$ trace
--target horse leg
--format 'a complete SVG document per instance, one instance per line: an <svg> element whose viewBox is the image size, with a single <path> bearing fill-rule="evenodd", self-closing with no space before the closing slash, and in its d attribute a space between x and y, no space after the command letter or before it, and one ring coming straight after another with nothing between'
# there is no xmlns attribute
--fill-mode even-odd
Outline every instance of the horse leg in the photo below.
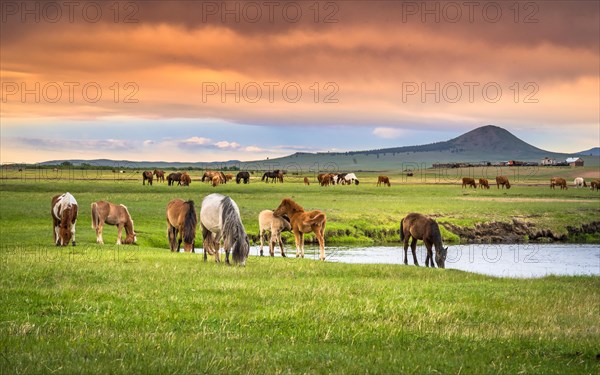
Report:
<svg viewBox="0 0 600 375"><path fill-rule="evenodd" d="M317 229L316 235L319 243L320 253L319 259L323 261L325 260L324 243L324 229L321 225L321 227Z"/></svg>
<svg viewBox="0 0 600 375"><path fill-rule="evenodd" d="M76 233L76 219L72 224L71 228L72 238L72 246L76 246L76 241L75 237Z"/></svg>
<svg viewBox="0 0 600 375"><path fill-rule="evenodd" d="M301 254L301 258L304 258L304 233L301 232L300 235L300 240Z"/></svg>
<svg viewBox="0 0 600 375"><path fill-rule="evenodd" d="M413 257L414 263L417 266L419 266L418 261L416 255L416 249L417 239L413 237L411 244L411 249Z"/></svg>
<svg viewBox="0 0 600 375"><path fill-rule="evenodd" d="M433 262L432 251L432 244L430 241L426 240L424 240L425 245L426 249L426 257L425 264L426 262L426 267L430 267L430 263L432 268L434 268Z"/></svg>
<svg viewBox="0 0 600 375"><path fill-rule="evenodd" d="M274 249L277 242L277 238L276 231L272 230L271 236L269 242L269 248L270 256L273 257L274 257Z"/></svg>
<svg viewBox="0 0 600 375"><path fill-rule="evenodd" d="M116 245L120 245L122 244L121 240L122 236L123 224L118 224L117 227L118 231L117 236L117 240Z"/></svg>
<svg viewBox="0 0 600 375"><path fill-rule="evenodd" d="M207 259L207 249L210 245L210 242L211 232L206 229L202 223L201 221L200 225L202 230L203 242L203 253L204 251L203 257L203 259L206 263Z"/></svg>
<svg viewBox="0 0 600 375"><path fill-rule="evenodd" d="M224 262L228 265L231 265L229 261L229 258L230 250L226 249L225 248L226 262Z"/></svg>
<svg viewBox="0 0 600 375"><path fill-rule="evenodd" d="M284 254L284 249L282 240L281 236L281 232L279 232L277 236L278 241L282 257L286 257L285 252Z"/></svg>
<svg viewBox="0 0 600 375"><path fill-rule="evenodd" d="M100 221L96 228L97 239L97 243L102 244L104 244L103 239L103 228L104 222L102 221Z"/></svg>
<svg viewBox="0 0 600 375"><path fill-rule="evenodd" d="M264 231L262 228L259 230L260 242L260 256L263 256L263 243Z"/></svg>
<svg viewBox="0 0 600 375"><path fill-rule="evenodd" d="M54 242L56 246L58 246L60 245L59 240L60 242L59 237L60 223L57 219L53 218L54 229L53 234Z"/></svg>
<svg viewBox="0 0 600 375"><path fill-rule="evenodd" d="M300 234L298 231L294 230L295 241L296 247L296 256L297 258L300 257Z"/></svg>
<svg viewBox="0 0 600 375"><path fill-rule="evenodd" d="M409 242L409 237L407 235L404 240L404 264L407 265L408 265L407 255L408 245L409 247L408 240Z"/></svg>

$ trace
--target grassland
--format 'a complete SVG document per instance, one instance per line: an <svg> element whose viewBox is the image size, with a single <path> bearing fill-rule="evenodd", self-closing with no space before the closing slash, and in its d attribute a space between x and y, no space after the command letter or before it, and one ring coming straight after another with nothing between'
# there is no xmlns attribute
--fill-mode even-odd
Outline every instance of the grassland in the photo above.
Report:
<svg viewBox="0 0 600 375"><path fill-rule="evenodd" d="M144 186L132 176L94 175L95 180L79 180L76 172L66 178L5 179L0 182L0 374L70 373L226 373L230 374L337 373L343 374L388 373L490 373L597 374L600 369L600 277L549 277L531 280L503 279L456 271L389 265L354 265L285 258L251 257L244 268L202 262L199 254L171 254L167 249L163 207L174 197L199 200L208 193L216 191L230 195L238 202L248 232L256 231L256 216L261 209L276 207L283 196L291 196L306 207L326 210L333 239L379 240L367 236L368 230L396 229L399 218L412 210L432 214L442 219L466 225L485 220L512 220L513 216L558 228L571 221L588 222L599 216L598 193L584 190L551 191L544 183L546 176L516 183L512 190L464 190L452 180L430 181L434 176L416 174L411 181L394 173L391 188L375 187L375 175L361 176L361 185L328 187L303 186L299 176L291 176L285 184L228 185L213 188L194 181L190 187ZM89 219L89 203L102 198L128 205L138 233L138 246L96 245ZM77 228L78 247L51 247L50 196L69 190L82 206ZM105 243L112 243L116 235L114 228L105 228Z"/></svg>

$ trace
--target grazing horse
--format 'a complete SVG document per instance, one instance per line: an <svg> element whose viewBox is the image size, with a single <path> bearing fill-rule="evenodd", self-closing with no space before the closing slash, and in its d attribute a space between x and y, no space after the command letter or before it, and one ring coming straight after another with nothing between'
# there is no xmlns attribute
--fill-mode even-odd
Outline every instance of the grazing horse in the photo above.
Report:
<svg viewBox="0 0 600 375"><path fill-rule="evenodd" d="M153 173L156 177L156 180L159 182L164 182L165 180L165 172L162 170L155 169L153 172Z"/></svg>
<svg viewBox="0 0 600 375"><path fill-rule="evenodd" d="M248 184L250 179L250 175L249 172L243 171L241 172L239 172L236 176L236 183L239 184L243 179L243 183L245 184Z"/></svg>
<svg viewBox="0 0 600 375"><path fill-rule="evenodd" d="M105 201L98 201L91 204L92 229L95 229L97 237L97 243L104 244L103 239L103 227L105 223L111 225L116 225L118 229L117 240L116 245L127 244L132 244L136 243L136 234L134 231L134 227L133 222L126 206L122 205L118 205ZM126 237L124 241L121 240L123 227L126 232Z"/></svg>
<svg viewBox="0 0 600 375"><path fill-rule="evenodd" d="M260 212L258 219L259 225L260 247L260 255L263 256L263 240L265 231L270 231L271 235L269 242L269 248L270 256L274 257L274 248L276 244L279 244L282 257L286 257L284 252L283 243L281 237L281 232L286 231L291 231L291 225L289 220L286 216L276 217L273 215L273 211L269 210L264 210Z"/></svg>
<svg viewBox="0 0 600 375"><path fill-rule="evenodd" d="M206 182L212 183L214 176L218 176L220 180L219 183L226 183L227 179L225 175L223 172L217 171L206 171L203 175L201 181L203 182L208 181Z"/></svg>
<svg viewBox="0 0 600 375"><path fill-rule="evenodd" d="M172 186L176 181L179 185L181 184L180 182L182 173L178 172L172 172L174 173L170 173L167 177L167 180L168 186Z"/></svg>
<svg viewBox="0 0 600 375"><path fill-rule="evenodd" d="M490 189L489 182L488 180L484 178L480 178L479 181L479 187L483 189L483 188L488 189Z"/></svg>
<svg viewBox="0 0 600 375"><path fill-rule="evenodd" d="M309 211L307 212L299 205L290 198L285 198L273 213L275 217L281 217L286 214L290 219L292 230L295 236L296 252L296 257L300 257L304 258L304 234L314 232L319 243L320 251L320 260L325 260L324 243L324 233L326 222L326 214L319 210Z"/></svg>
<svg viewBox="0 0 600 375"><path fill-rule="evenodd" d="M197 218L193 200L184 201L181 199L175 198L169 202L166 209L167 225L167 234L171 252L180 251L182 240L184 244L184 252L194 252L195 236L196 232Z"/></svg>
<svg viewBox="0 0 600 375"><path fill-rule="evenodd" d="M215 261L220 263L220 256L219 251L221 239L223 239L223 245L226 256L226 263L230 265L229 258L230 251L232 255L233 262L240 265L244 266L249 253L249 240L242 223L238 206L230 197L215 193L207 195L203 200L200 215L200 223L202 230L204 254L204 259L206 262L208 254L215 255Z"/></svg>
<svg viewBox="0 0 600 375"><path fill-rule="evenodd" d="M584 179L580 177L576 177L574 181L574 186L577 188L583 187L587 187L587 185Z"/></svg>
<svg viewBox="0 0 600 375"><path fill-rule="evenodd" d="M477 188L475 180L473 178L463 177L462 180L462 188L470 187L475 188Z"/></svg>
<svg viewBox="0 0 600 375"><path fill-rule="evenodd" d="M564 190L568 189L566 180L564 178L554 177L553 177L550 182L550 188L555 189L555 186L559 186L561 190L566 189Z"/></svg>
<svg viewBox="0 0 600 375"><path fill-rule="evenodd" d="M304 177L304 185L310 186L308 185L310 185L310 181L309 181L308 177Z"/></svg>
<svg viewBox="0 0 600 375"><path fill-rule="evenodd" d="M283 183L283 172L279 170L277 170L273 171L265 172L262 177L261 181L263 181L268 182L270 177L272 183L279 181L279 182Z"/></svg>
<svg viewBox="0 0 600 375"><path fill-rule="evenodd" d="M595 180L590 183L590 186L591 190L599 190L600 188L600 180Z"/></svg>
<svg viewBox="0 0 600 375"><path fill-rule="evenodd" d="M503 189L506 186L507 189L510 189L511 186L509 181L507 177L503 176L497 176L496 178L497 188L499 189L501 185Z"/></svg>
<svg viewBox="0 0 600 375"><path fill-rule="evenodd" d="M435 261L439 268L445 268L445 261L447 254L447 247L443 248L442 240L439 227L436 221L421 214L417 213L411 213L400 221L400 237L404 244L404 264L408 265L407 252L409 240L412 236L411 248L414 264L419 266L416 255L416 248L417 240L422 240L426 246L427 254L425 262L427 267L435 267L433 262L432 245L436 249Z"/></svg>
<svg viewBox="0 0 600 375"><path fill-rule="evenodd" d="M355 185L359 185L359 181L354 173L349 173L345 175L343 179L344 180L346 184L350 184L350 186L353 182Z"/></svg>
<svg viewBox="0 0 600 375"><path fill-rule="evenodd" d="M376 185L376 186L380 186L382 184L385 186L391 187L391 184L389 180L389 178L390 177L382 175L384 176L378 176L378 181Z"/></svg>
<svg viewBox="0 0 600 375"><path fill-rule="evenodd" d="M144 186L147 180L148 182L148 183L151 187L153 180L153 175L152 171L147 170L147 171L142 172L143 178L143 184Z"/></svg>
<svg viewBox="0 0 600 375"><path fill-rule="evenodd" d="M77 202L71 193L66 192L65 194L54 196L51 201L51 214L53 221L53 235L55 246L67 246L69 242L72 238L72 245L76 246L75 235L75 230L77 218L78 208Z"/></svg>
<svg viewBox="0 0 600 375"><path fill-rule="evenodd" d="M233 179L233 174L226 174L225 177L225 182L230 181Z"/></svg>
<svg viewBox="0 0 600 375"><path fill-rule="evenodd" d="M219 185L222 181L221 176L217 175L213 175L212 180L212 186L215 187Z"/></svg>
<svg viewBox="0 0 600 375"><path fill-rule="evenodd" d="M182 186L189 186L191 183L191 178L187 172L183 172L180 177L180 179L179 184Z"/></svg>
<svg viewBox="0 0 600 375"><path fill-rule="evenodd" d="M329 173L321 176L320 184L321 186L325 186L334 185L335 184L334 180L335 174Z"/></svg>

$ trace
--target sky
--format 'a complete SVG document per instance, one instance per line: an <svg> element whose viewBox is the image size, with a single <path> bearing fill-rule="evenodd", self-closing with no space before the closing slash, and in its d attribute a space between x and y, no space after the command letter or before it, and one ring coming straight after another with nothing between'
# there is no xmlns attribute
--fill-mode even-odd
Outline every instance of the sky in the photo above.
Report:
<svg viewBox="0 0 600 375"><path fill-rule="evenodd" d="M423 144L447 140L480 126L491 124L503 127L532 145L555 152L576 152L600 146L600 3L595 1L414 1L184 1L4 1L0 3L0 163L34 163L48 160L109 158L118 160L202 162L236 160L249 161L288 155L297 152L348 151Z"/></svg>

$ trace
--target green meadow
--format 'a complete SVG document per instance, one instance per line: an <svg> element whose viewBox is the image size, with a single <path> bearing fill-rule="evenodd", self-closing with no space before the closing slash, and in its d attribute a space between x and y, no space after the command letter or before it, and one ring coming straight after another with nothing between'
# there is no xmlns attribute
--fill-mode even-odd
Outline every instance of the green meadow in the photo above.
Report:
<svg viewBox="0 0 600 375"><path fill-rule="evenodd" d="M197 171L189 188L156 183L145 187L136 173L73 171L61 176L6 172L0 182L0 374L142 373L313 374L486 373L597 374L600 370L600 277L547 277L540 279L497 278L454 270L392 265L353 265L292 258L249 257L246 267L233 267L202 261L201 254L170 253L166 237L165 205L172 198L194 199L199 209L202 198L213 191L229 195L238 203L248 234L257 235L257 214L264 209L274 209L284 197L291 197L307 209L323 209L328 217L326 244L398 242L398 222L412 210L435 216L438 221L469 227L481 222L521 220L556 231L599 220L600 193L586 189L551 190L547 183L551 174L562 175L571 183L570 173L596 173L595 169L554 169L515 179L511 189L462 189L453 173L468 175L468 171L420 171L410 178L398 172L389 174L393 187L375 187L377 174L359 174L361 185L318 187L311 175L311 186L304 186L300 175L288 175L284 184L259 183L255 175L249 185L226 184L215 188L199 182ZM115 246L116 228L104 227L105 246L95 244L95 234L90 225L90 202L103 199L127 205L135 223L138 245ZM77 247L52 247L51 196L68 190L78 199ZM458 241L456 234L443 230L445 241ZM294 247L288 235L287 249Z"/></svg>

